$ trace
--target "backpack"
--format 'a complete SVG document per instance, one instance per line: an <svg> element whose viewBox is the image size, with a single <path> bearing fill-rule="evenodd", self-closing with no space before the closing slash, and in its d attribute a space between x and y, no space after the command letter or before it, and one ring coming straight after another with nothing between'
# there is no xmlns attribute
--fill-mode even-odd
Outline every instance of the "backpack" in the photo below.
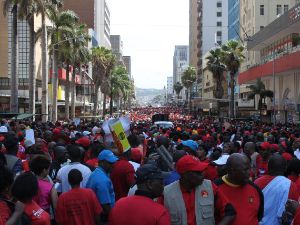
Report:
<svg viewBox="0 0 300 225"><path fill-rule="evenodd" d="M21 216L19 221L18 221L17 225L31 225L31 222L29 217L23 212ZM13 211L14 213L15 208L15 204L12 202L8 200L2 196L0 196L0 201L5 202L7 206L8 206L12 213Z"/></svg>

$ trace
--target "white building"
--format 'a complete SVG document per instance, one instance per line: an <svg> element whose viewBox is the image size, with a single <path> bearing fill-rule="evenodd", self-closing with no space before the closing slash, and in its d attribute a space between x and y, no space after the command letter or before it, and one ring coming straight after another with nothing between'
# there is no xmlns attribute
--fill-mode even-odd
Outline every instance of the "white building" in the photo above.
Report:
<svg viewBox="0 0 300 225"><path fill-rule="evenodd" d="M173 93L173 77L169 76L168 78L167 76L167 94L168 94L172 95Z"/></svg>
<svg viewBox="0 0 300 225"><path fill-rule="evenodd" d="M202 48L202 55L205 55L211 48L215 47L224 43L228 40L228 0L202 0L203 5L202 14L203 12L202 29L202 41L203 39Z"/></svg>
<svg viewBox="0 0 300 225"><path fill-rule="evenodd" d="M173 84L175 84L178 82L182 84L181 78L184 72L188 67L189 63L189 47L185 45L177 45L179 46L175 46L175 49L173 59ZM185 99L185 93L186 89L184 88L183 88L180 95L183 98L181 99Z"/></svg>
<svg viewBox="0 0 300 225"><path fill-rule="evenodd" d="M95 22L94 27L97 39L100 46L105 46L103 47L109 48L111 47L110 40L110 10L108 4L106 0L96 0L94 3L95 10L94 19Z"/></svg>

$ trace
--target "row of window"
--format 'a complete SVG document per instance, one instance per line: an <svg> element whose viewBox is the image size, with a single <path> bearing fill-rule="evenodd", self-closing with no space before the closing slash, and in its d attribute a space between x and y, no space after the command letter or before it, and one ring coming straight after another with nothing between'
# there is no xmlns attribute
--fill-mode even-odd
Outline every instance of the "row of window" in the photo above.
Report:
<svg viewBox="0 0 300 225"><path fill-rule="evenodd" d="M278 5L280 4L276 5L276 15L278 15L282 14L282 10L283 8L283 13L287 12L289 10L289 6L287 5ZM264 5L260 5L260 15L265 15L265 7Z"/></svg>

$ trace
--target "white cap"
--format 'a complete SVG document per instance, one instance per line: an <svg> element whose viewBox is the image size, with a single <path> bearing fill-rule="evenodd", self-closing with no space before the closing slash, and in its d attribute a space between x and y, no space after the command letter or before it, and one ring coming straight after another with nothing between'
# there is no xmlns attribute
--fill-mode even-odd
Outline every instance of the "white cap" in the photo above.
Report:
<svg viewBox="0 0 300 225"><path fill-rule="evenodd" d="M213 162L218 165L226 165L227 161L229 157L229 155L220 155L222 156L218 158L220 159L213 161Z"/></svg>
<svg viewBox="0 0 300 225"><path fill-rule="evenodd" d="M0 133L7 133L8 131L7 127L3 126L1 126L0 129Z"/></svg>

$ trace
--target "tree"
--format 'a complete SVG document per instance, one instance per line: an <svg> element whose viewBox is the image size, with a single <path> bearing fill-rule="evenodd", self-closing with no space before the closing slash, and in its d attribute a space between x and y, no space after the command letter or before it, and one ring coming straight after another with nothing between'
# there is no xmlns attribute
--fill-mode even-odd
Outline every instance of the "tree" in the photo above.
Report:
<svg viewBox="0 0 300 225"><path fill-rule="evenodd" d="M109 83L109 78L112 70L115 64L116 60L111 50L107 49L104 47L96 47L92 48L92 53L93 75L93 79L95 87L94 96L94 104L93 115L96 116L97 114L98 106L98 102L99 90L101 86L101 90L104 94L104 98L103 103L104 107L106 103L106 95L108 91L110 82ZM103 115L105 115L105 108L103 111Z"/></svg>
<svg viewBox="0 0 300 225"><path fill-rule="evenodd" d="M266 90L265 85L261 80L262 79L258 78L255 84L249 86L250 90L251 88L251 92L248 96L248 99L254 99L255 101L255 96L258 95L259 95L258 109L261 110L264 102L265 104L265 99L268 98L272 99L274 95L273 91L269 90Z"/></svg>
<svg viewBox="0 0 300 225"><path fill-rule="evenodd" d="M52 77L52 120L53 122L57 120L57 101L58 79L58 70L59 64L58 60L59 52L62 48L63 44L66 40L72 39L73 28L79 19L76 14L72 11L60 11L53 9L49 11L49 18L52 22L54 26L48 26L47 28L51 43L50 46L52 56L53 64L53 69L54 73Z"/></svg>
<svg viewBox="0 0 300 225"><path fill-rule="evenodd" d="M176 83L176 85L175 83L173 87L177 95L177 99L179 100L179 96L182 89L183 89L183 85L179 82Z"/></svg>
<svg viewBox="0 0 300 225"><path fill-rule="evenodd" d="M221 62L226 66L226 70L230 72L230 94L230 117L233 118L235 113L234 112L234 105L235 103L234 98L235 84L236 84L235 80L235 76L239 69L242 62L245 57L243 54L244 50L244 46L241 45L239 41L231 40L226 43L226 44L222 45L221 50Z"/></svg>
<svg viewBox="0 0 300 225"><path fill-rule="evenodd" d="M192 95L191 97L192 91L192 87L196 80L197 80L196 73L196 69L193 67L189 66L184 72L181 78L182 83L184 87L188 90L189 90L189 107L191 107L191 103ZM187 101L188 99L188 92L187 94Z"/></svg>
<svg viewBox="0 0 300 225"><path fill-rule="evenodd" d="M17 30L18 12L18 5L19 1L17 0L4 0L3 5L3 12L4 16L6 16L8 12L12 14L12 25L11 30L12 28L11 39L11 56L10 63L11 61L10 68L11 66L10 89L10 112L14 113L18 113L18 108L19 104L18 103L18 78L19 80L18 71L19 58L18 51L18 34Z"/></svg>
<svg viewBox="0 0 300 225"><path fill-rule="evenodd" d="M206 57L207 61L207 69L212 72L215 84L213 92L214 97L218 99L222 99L224 94L224 89L222 84L224 79L224 71L226 70L225 66L221 63L221 49L219 48L214 49L210 50L210 54ZM218 101L218 111L220 114L220 105Z"/></svg>

